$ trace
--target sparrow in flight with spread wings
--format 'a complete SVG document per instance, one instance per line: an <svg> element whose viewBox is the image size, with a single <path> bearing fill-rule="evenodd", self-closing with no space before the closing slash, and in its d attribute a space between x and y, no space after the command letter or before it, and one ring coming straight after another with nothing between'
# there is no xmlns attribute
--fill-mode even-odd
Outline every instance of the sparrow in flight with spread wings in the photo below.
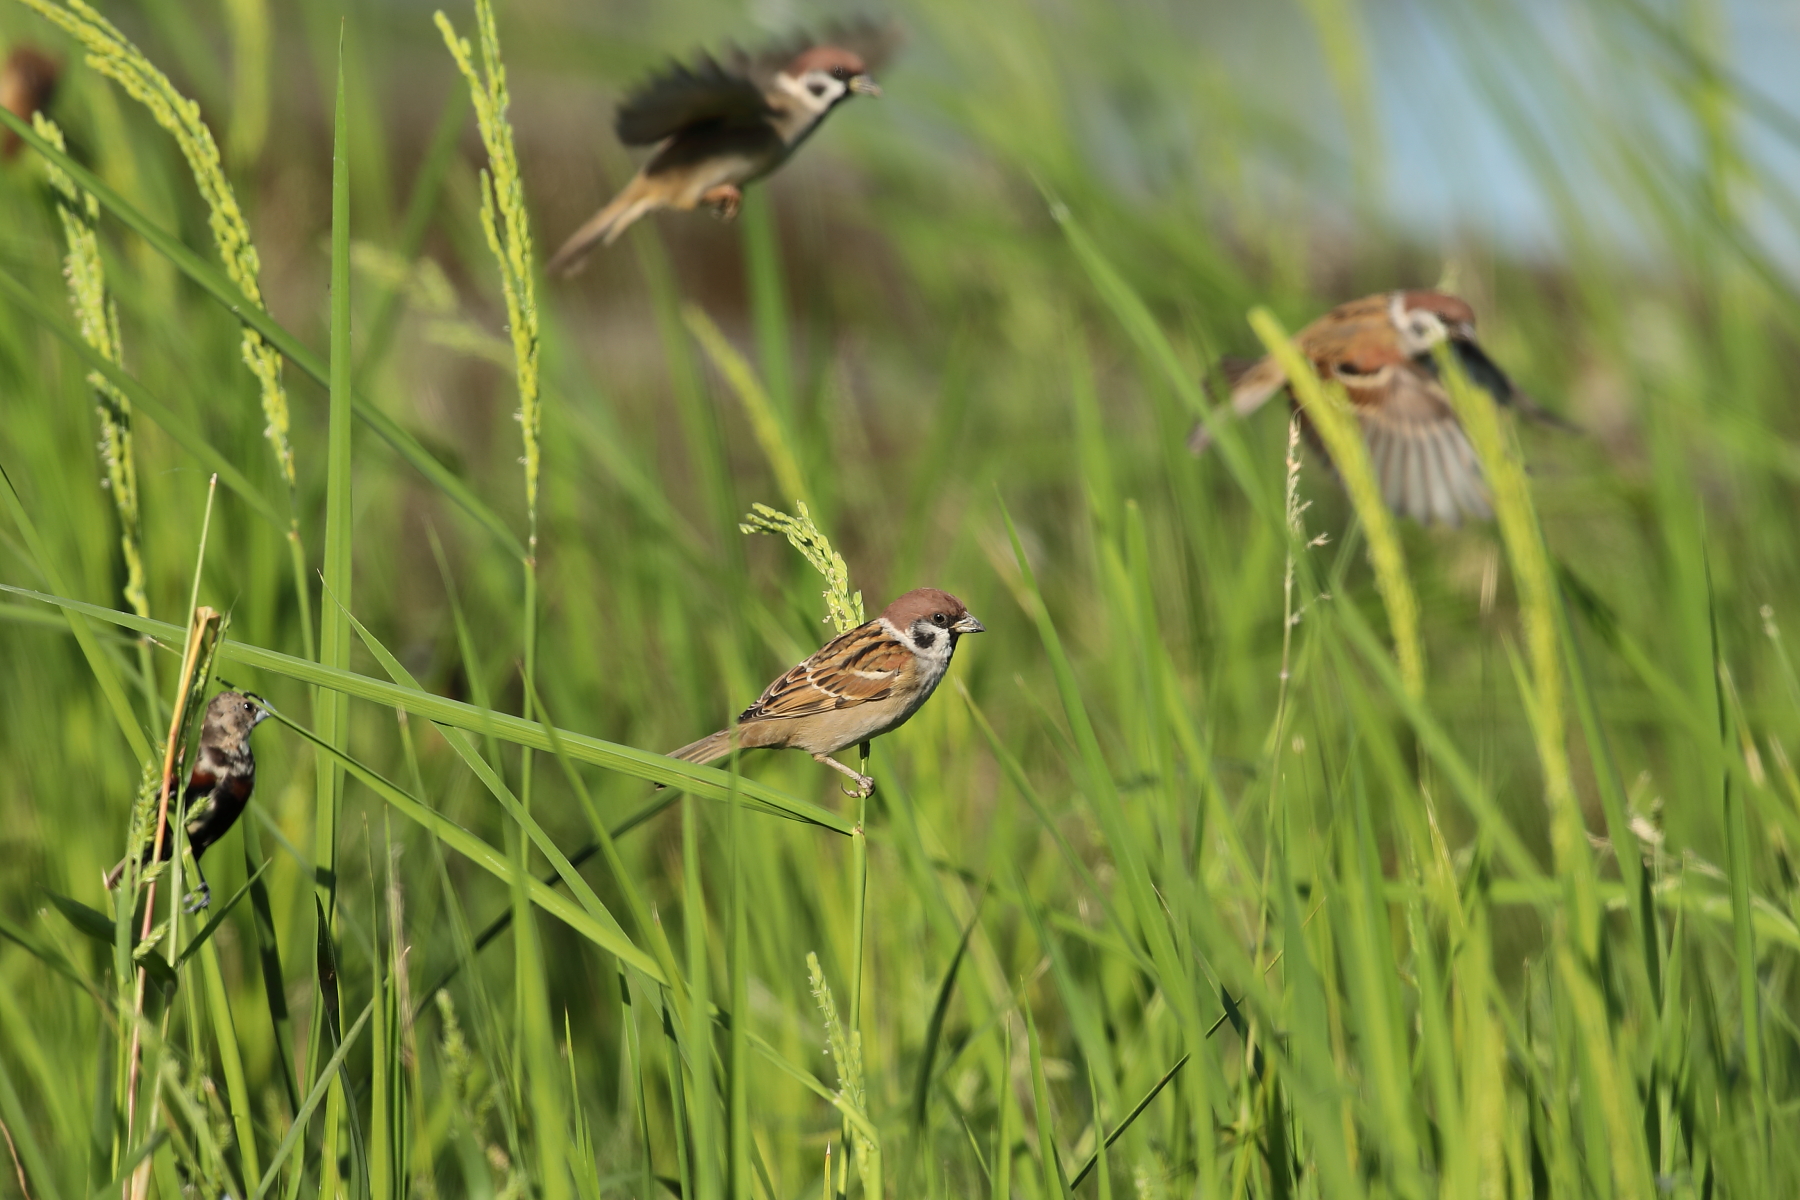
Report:
<svg viewBox="0 0 1800 1200"><path fill-rule="evenodd" d="M946 673L960 635L985 632L983 626L954 595L927 587L899 597L877 618L842 634L772 683L732 726L668 754L679 760L705 765L728 755L733 748L798 748L853 780L858 794L867 796L874 782L830 756L893 730L910 718L930 696Z"/></svg>
<svg viewBox="0 0 1800 1200"><path fill-rule="evenodd" d="M1518 391L1476 342L1474 312L1464 300L1438 291L1415 290L1377 294L1338 306L1300 331L1293 340L1323 380L1341 383L1361 426L1384 501L1394 513L1426 523L1456 524L1463 518L1486 519L1492 513L1477 457L1451 406L1433 351L1444 343L1466 376L1496 400L1544 423L1574 428ZM1226 366L1232 410L1240 417L1250 414L1287 386L1286 374L1271 356L1247 364ZM1191 436L1189 446L1198 454L1211 443L1204 423Z"/></svg>
<svg viewBox="0 0 1800 1200"><path fill-rule="evenodd" d="M634 90L616 112L615 132L626 146L655 146L650 159L624 189L565 242L548 263L549 274L574 274L596 243L612 244L635 220L661 208L689 211L706 204L725 220L736 215L744 186L778 169L836 106L855 95L880 95L871 73L888 57L897 39L892 27L861 22L834 27L822 38L791 41L755 53L733 50L721 61L709 55L690 65L675 63Z"/></svg>

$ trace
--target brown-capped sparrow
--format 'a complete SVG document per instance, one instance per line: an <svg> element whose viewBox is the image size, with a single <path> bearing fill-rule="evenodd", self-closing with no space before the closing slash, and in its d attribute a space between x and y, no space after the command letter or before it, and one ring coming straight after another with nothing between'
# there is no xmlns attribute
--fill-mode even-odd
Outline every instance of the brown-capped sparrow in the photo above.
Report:
<svg viewBox="0 0 1800 1200"><path fill-rule="evenodd" d="M198 887L186 900L187 912L204 908L210 903L210 888L198 867L202 854L229 831L246 807L255 786L255 760L249 743L252 730L271 714L252 698L235 691L223 691L211 699L203 719L197 758L179 805L185 818L188 843L194 858ZM160 860L167 861L173 856L176 840L172 829L164 832ZM127 864L122 861L106 876L106 887L115 888ZM152 850L146 850L143 863L151 862Z"/></svg>
<svg viewBox="0 0 1800 1200"><path fill-rule="evenodd" d="M57 62L45 54L27 45L19 45L14 48L0 65L0 105L29 124L33 114L47 106L55 89L60 71ZM17 153L23 141L10 129L0 130L0 158L10 159Z"/></svg>
<svg viewBox="0 0 1800 1200"><path fill-rule="evenodd" d="M830 756L893 730L908 720L931 695L947 671L960 635L985 632L983 626L956 597L937 589L925 588L906 593L891 603L879 617L842 634L772 683L732 726L670 753L668 757L703 765L727 756L733 748L797 748L855 781L856 795L867 796L874 782Z"/></svg>
<svg viewBox="0 0 1800 1200"><path fill-rule="evenodd" d="M1464 300L1439 291L1417 290L1376 294L1338 306L1300 331L1293 340L1323 380L1341 383L1360 423L1384 501L1393 512L1428 524L1436 520L1454 526L1464 516L1483 520L1492 514L1477 457L1452 409L1432 353L1445 342L1466 376L1496 400L1544 423L1574 429L1572 425L1539 407L1512 384L1476 342L1474 312ZM1233 411L1240 417L1254 412L1288 384L1281 366L1270 356L1245 364L1223 363ZM1190 436L1190 449L1199 454L1211 443L1204 423Z"/></svg>
<svg viewBox="0 0 1800 1200"><path fill-rule="evenodd" d="M824 38L794 40L753 53L732 49L722 63L708 54L692 65L676 63L638 87L618 109L614 131L626 146L656 146L651 158L622 191L565 242L548 263L549 274L574 274L596 242L610 244L640 217L661 208L689 211L706 204L723 220L736 216L745 186L777 169L836 106L853 95L880 95L870 71L886 58L897 38L890 27L861 22L833 27Z"/></svg>

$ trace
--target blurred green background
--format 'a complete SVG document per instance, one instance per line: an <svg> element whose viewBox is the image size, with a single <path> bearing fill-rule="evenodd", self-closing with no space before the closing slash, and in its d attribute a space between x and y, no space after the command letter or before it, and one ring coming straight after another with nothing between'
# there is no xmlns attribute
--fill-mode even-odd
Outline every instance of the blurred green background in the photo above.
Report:
<svg viewBox="0 0 1800 1200"><path fill-rule="evenodd" d="M56 607L0 596L0 1111L32 1197L88 1196L143 1158L159 1193L373 1196L797 1196L868 1191L843 1151L855 1110L892 1196L1057 1196L1183 1056L1076 1195L1782 1196L1800 1186L1797 996L1800 688L1780 636L1797 621L1800 315L1800 15L1760 2L1192 4L897 4L906 39L877 100L845 105L730 226L693 213L649 219L571 282L538 280L543 439L535 688L556 726L655 752L715 729L827 636L818 576L785 544L736 529L752 502L793 510L738 392L695 338L685 305L708 315L755 368L812 508L873 612L912 586L946 587L985 622L927 708L875 748L866 840L717 801L718 785L643 823L583 868L593 904L646 951L666 937L682 979L665 987L543 911L476 955L470 935L523 899L359 781L344 784L332 878L316 877L320 758L275 721L256 735L260 783L249 817L205 859L216 912L269 862L144 1023L151 1065L127 1126L131 986L117 974L100 876L122 855L140 777L149 779ZM478 214L483 145L428 3L143 0L104 11L200 107L250 227L268 313L420 443L522 540L527 520L508 312ZM1560 583L1556 645L1569 699L1547 741L1566 747L1585 844L1554 848L1527 620L1496 528L1401 529L1428 664L1422 704L1398 689L1357 517L1315 455L1302 473L1302 570L1285 594L1284 420L1269 410L1241 429L1244 473L1183 448L1217 357L1259 351L1245 314L1265 304L1291 329L1359 294L1439 284L1470 299L1495 361L1584 432L1520 431L1538 525ZM430 693L522 714L527 601L518 554L358 421L344 443L354 615ZM630 177L610 116L625 87L670 56L825 23L823 7L504 1L497 20L537 261ZM0 520L0 583L123 610L124 565L87 366L13 295L0 299L0 460L35 531ZM110 210L97 222L128 373L286 513L237 319ZM303 619L284 529L221 487L199 590L243 644L306 658L327 620L329 389L289 364L296 512L308 586ZM36 44L66 68L50 108L76 161L214 266L207 210L173 141L47 20L5 0L0 48ZM549 866L436 726L355 700L344 751L540 876ZM211 469L139 411L134 425L149 613L184 623ZM565 854L672 791L471 731L470 742ZM0 164L0 269L68 329L63 232L39 155ZM180 656L92 626L160 760ZM348 190L351 342L332 344L332 140L341 30ZM855 821L835 775L798 755L746 759L747 777ZM326 1063L321 962L347 1025L372 1006L327 1102L293 1124ZM293 674L222 662L219 673L310 728L324 703ZM859 1079L829 1056L808 953L861 1041ZM359 639L348 668L385 681L389 668Z"/></svg>

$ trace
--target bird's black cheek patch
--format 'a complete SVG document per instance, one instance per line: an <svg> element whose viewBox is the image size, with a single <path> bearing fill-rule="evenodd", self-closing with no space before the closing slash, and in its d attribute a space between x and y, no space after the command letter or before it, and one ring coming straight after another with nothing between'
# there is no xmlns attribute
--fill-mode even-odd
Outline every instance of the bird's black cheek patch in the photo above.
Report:
<svg viewBox="0 0 1800 1200"><path fill-rule="evenodd" d="M936 632L928 628L915 628L913 640L918 649L923 650L928 649L934 645L937 638Z"/></svg>

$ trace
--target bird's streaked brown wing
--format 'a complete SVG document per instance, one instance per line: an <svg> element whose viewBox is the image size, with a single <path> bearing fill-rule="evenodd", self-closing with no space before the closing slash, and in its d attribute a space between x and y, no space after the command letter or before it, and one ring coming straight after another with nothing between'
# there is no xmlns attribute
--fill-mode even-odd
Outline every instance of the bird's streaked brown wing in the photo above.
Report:
<svg viewBox="0 0 1800 1200"><path fill-rule="evenodd" d="M741 721L803 717L849 707L856 704L886 699L914 659L911 651L888 636L878 623L871 622L843 634L770 685L759 699L739 716Z"/></svg>
<svg viewBox="0 0 1800 1200"><path fill-rule="evenodd" d="M685 130L703 126L747 124L765 119L771 112L760 86L742 72L707 56L692 65L673 63L661 74L651 77L620 105L615 121L616 134L626 145L652 145Z"/></svg>
<svg viewBox="0 0 1800 1200"><path fill-rule="evenodd" d="M1492 513L1476 454L1433 373L1402 358L1363 375L1339 365L1334 377L1344 383L1361 425L1384 501L1394 513L1425 523L1458 524L1462 518L1485 519Z"/></svg>

